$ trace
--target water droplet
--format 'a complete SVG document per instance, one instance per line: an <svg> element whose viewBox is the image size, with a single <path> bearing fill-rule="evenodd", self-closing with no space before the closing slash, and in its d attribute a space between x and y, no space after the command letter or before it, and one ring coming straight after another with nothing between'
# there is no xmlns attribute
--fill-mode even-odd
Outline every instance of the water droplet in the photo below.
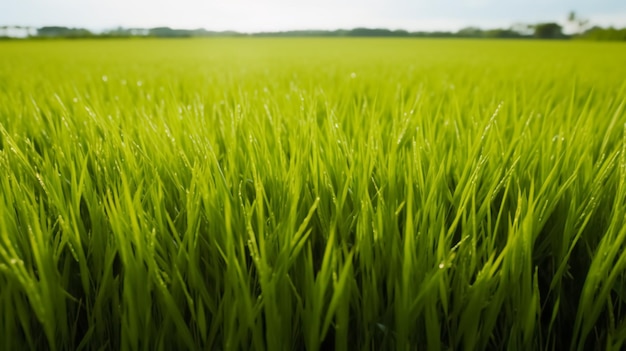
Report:
<svg viewBox="0 0 626 351"><path fill-rule="evenodd" d="M109 81L108 80L108 77L105 75L102 76L102 81L105 82Z"/></svg>
<svg viewBox="0 0 626 351"><path fill-rule="evenodd" d="M438 269L442 269L445 268L445 264L443 263L444 262L440 263L438 267L440 268Z"/></svg>
<svg viewBox="0 0 626 351"><path fill-rule="evenodd" d="M350 78L353 79L357 78L355 77L357 76L355 72L353 72L350 74Z"/></svg>

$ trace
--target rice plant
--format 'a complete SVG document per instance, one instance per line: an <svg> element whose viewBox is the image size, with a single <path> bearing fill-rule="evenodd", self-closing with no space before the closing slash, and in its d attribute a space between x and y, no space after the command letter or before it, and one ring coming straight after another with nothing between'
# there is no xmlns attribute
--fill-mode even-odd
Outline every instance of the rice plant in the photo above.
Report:
<svg viewBox="0 0 626 351"><path fill-rule="evenodd" d="M367 39L240 39L20 41L0 42L0 334L1 350L346 350L623 349L626 344L626 120L626 47L621 44L565 42Z"/></svg>

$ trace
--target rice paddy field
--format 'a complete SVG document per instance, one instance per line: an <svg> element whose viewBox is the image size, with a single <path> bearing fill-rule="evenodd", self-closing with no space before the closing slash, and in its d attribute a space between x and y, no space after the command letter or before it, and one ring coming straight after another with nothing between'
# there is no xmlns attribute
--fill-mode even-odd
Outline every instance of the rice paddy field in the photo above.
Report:
<svg viewBox="0 0 626 351"><path fill-rule="evenodd" d="M457 40L367 39L241 39L20 41L0 42L0 350L617 350L626 348L626 48L622 43Z"/></svg>

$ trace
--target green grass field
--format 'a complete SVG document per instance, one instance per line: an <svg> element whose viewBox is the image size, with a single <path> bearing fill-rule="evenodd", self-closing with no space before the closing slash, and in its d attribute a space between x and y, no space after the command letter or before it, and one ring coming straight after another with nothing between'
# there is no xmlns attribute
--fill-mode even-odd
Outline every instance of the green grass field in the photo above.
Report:
<svg viewBox="0 0 626 351"><path fill-rule="evenodd" d="M625 44L567 42L368 39L241 39L46 41L0 41L0 350L453 350L620 350L626 346L626 62Z"/></svg>

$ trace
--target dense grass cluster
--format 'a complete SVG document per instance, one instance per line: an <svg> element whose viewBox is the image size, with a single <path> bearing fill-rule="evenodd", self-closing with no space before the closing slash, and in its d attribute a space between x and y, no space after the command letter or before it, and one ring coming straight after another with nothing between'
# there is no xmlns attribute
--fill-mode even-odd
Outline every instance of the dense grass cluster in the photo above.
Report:
<svg viewBox="0 0 626 351"><path fill-rule="evenodd" d="M626 87L626 46L601 43L338 39L217 39L201 40L0 42L0 350L162 350L185 349L240 350L343 350L620 349L626 345Z"/></svg>

